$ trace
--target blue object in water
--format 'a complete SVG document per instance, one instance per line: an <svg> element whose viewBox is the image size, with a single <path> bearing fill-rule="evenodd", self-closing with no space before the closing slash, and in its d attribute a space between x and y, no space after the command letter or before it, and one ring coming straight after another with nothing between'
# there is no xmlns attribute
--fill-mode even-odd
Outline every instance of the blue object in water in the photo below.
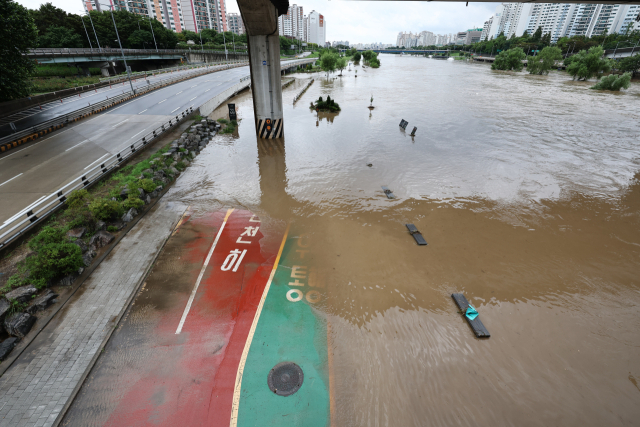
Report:
<svg viewBox="0 0 640 427"><path fill-rule="evenodd" d="M465 313L465 316L471 320L474 320L478 315L479 314L477 310L471 305L469 305Z"/></svg>

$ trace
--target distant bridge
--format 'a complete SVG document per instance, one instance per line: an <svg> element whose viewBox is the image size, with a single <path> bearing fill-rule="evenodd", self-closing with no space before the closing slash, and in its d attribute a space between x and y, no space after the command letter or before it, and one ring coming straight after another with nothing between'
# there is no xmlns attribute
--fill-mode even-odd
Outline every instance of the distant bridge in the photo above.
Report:
<svg viewBox="0 0 640 427"><path fill-rule="evenodd" d="M404 49L356 49L360 52L368 51L371 50L377 53L406 54L420 54L420 53L424 54L429 53L429 54L440 53L446 53L450 51L450 50L435 49L431 50L426 50Z"/></svg>
<svg viewBox="0 0 640 427"><path fill-rule="evenodd" d="M210 61L222 61L228 58L230 60L242 59L246 60L249 55L245 52L238 52L228 51L225 55L225 51L193 49L192 50L176 49L128 49L108 48L96 48L92 49L82 48L45 48L41 49L32 49L25 56L37 60L37 62L43 64L66 63L81 63L108 62L121 61L123 52L127 60L174 60L187 59L192 54L204 55Z"/></svg>

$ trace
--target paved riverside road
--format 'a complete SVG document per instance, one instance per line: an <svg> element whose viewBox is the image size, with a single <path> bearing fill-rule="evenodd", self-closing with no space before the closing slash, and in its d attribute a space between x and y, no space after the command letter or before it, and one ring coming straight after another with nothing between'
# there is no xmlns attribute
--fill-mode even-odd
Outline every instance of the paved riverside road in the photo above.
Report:
<svg viewBox="0 0 640 427"><path fill-rule="evenodd" d="M34 203L52 193L95 165L100 160L116 153L191 105L195 109L219 93L236 84L249 73L249 67L238 67L201 76L159 89L121 104L91 118L80 121L55 132L51 136L39 139L22 149L10 151L0 157L0 230L9 223L12 217L23 214Z"/></svg>
<svg viewBox="0 0 640 427"><path fill-rule="evenodd" d="M11 129L8 123L13 122L18 131L22 130L59 116L69 113L96 103L122 94L131 90L131 86L128 80L117 83L78 95L64 97L61 101L57 100L44 103L40 107L36 106L0 119L0 138L12 133ZM154 83L171 78L187 76L202 71L202 68L191 69L159 74L154 76L150 76L146 79L139 77L132 77L132 84L135 89L142 88L148 85L147 80L151 83ZM212 64L215 66L220 64Z"/></svg>

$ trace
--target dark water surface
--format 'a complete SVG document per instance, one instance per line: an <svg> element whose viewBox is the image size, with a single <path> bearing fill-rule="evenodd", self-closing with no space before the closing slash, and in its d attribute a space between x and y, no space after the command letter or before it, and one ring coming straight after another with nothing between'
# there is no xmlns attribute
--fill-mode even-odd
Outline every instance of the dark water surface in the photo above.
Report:
<svg viewBox="0 0 640 427"><path fill-rule="evenodd" d="M311 246L310 264L326 286L316 313L331 323L336 426L619 426L640 424L640 85L616 94L590 91L592 83L574 82L563 72L545 76L492 72L486 64L381 55L381 69L357 67L337 78L315 74L316 81L294 107L291 100L311 75L297 75L301 80L285 91L284 141L256 141L251 98L246 93L237 100L241 122L236 135L217 136L168 194L169 200L184 203L202 214L226 207L245 207L264 217L291 223L292 232L309 235ZM487 340L476 340L449 296L453 292L464 292L493 336ZM333 97L343 109L338 115L316 114L307 107L319 95ZM415 223L430 245L418 248L403 224ZM398 199L387 200L380 186L390 187ZM406 133L397 126L401 119L409 121ZM415 139L407 135L414 125L418 128ZM371 95L376 109L367 109ZM211 117L224 117L222 108Z"/></svg>

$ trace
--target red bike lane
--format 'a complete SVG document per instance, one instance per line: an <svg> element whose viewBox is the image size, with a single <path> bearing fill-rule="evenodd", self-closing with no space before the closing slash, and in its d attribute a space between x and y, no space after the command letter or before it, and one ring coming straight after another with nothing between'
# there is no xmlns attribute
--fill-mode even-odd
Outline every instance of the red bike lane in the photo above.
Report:
<svg viewBox="0 0 640 427"><path fill-rule="evenodd" d="M258 306L281 251L285 228L283 223L262 224L259 218L247 211L229 209L200 218L184 218L165 246L146 282L123 321L115 332L100 359L71 408L63 425L78 425L92 412L92 422L108 426L229 425L238 365Z"/></svg>

